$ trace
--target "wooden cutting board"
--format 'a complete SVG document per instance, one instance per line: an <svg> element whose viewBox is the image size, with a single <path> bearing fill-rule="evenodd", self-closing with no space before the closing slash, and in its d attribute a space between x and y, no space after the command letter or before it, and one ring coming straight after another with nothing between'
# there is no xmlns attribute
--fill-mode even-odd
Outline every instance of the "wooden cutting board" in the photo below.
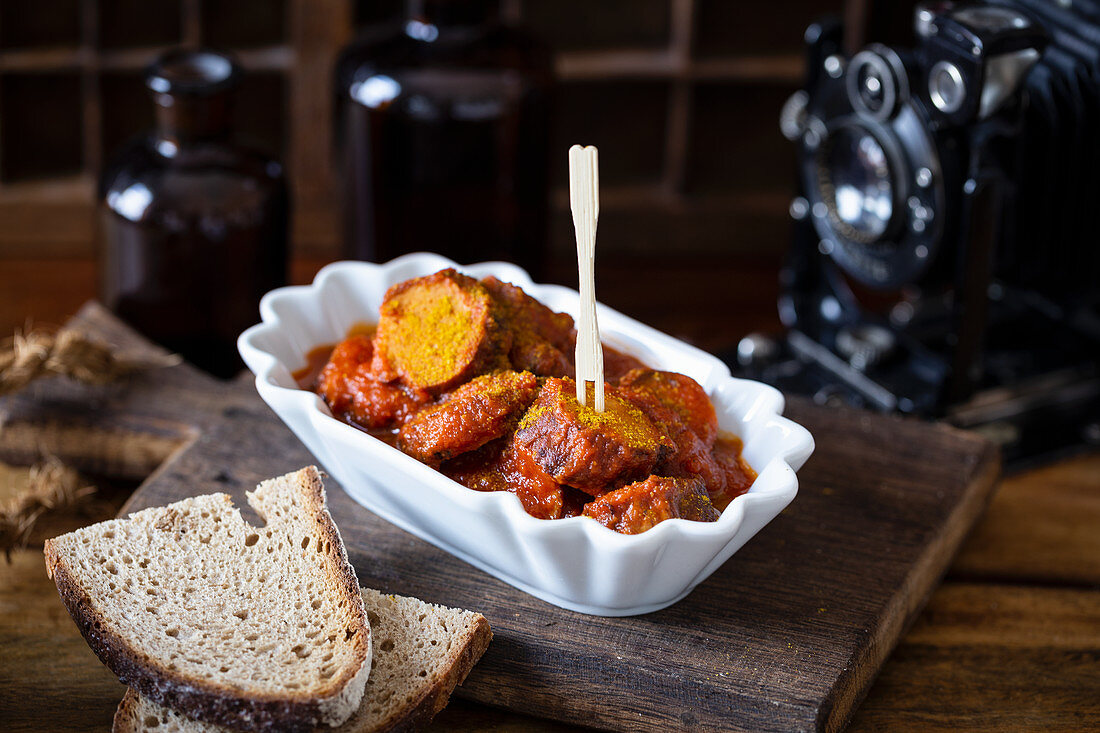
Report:
<svg viewBox="0 0 1100 733"><path fill-rule="evenodd" d="M814 433L818 449L801 472L799 494L794 503L686 599L666 610L634 618L599 618L563 610L530 597L377 518L350 499L331 478L327 482L330 506L362 585L480 611L489 619L496 638L457 695L488 704L582 725L622 730L838 730L846 724L888 654L925 602L988 499L1000 471L997 451L979 437L948 428L854 411L821 408L792 398L786 413ZM257 396L250 379L220 383L185 364L136 375L117 385L89 387L54 379L0 402L0 442L4 459L28 462L49 451L88 471L123 477L147 477L124 511L162 504L198 494L225 490L244 508L244 493L259 481L312 463L312 457ZM154 349L93 303L72 323L133 352Z"/></svg>

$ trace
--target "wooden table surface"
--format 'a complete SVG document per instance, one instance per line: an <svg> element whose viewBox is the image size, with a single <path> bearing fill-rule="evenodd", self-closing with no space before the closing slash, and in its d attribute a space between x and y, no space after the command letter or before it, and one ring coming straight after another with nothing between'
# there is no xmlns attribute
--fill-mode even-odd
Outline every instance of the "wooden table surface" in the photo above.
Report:
<svg viewBox="0 0 1100 733"><path fill-rule="evenodd" d="M1017 730L1068 731L1100 729L1100 452L1091 452L1005 478L992 503L921 616L892 655L854 718L850 730ZM0 564L0 731L77 731L104 730L124 689L89 651L46 577L39 547L13 553L10 564ZM728 346L749 329L774 329L775 262L679 263L643 261L597 272L600 299L657 327L713 350ZM0 260L0 332L9 332L31 317L38 323L60 323L95 292L95 266L86 260ZM435 721L438 730L515 732L568 730L562 726L456 700ZM73 525L112 515L131 487L110 490L88 516L65 519ZM321 262L295 262L294 279L308 281ZM568 273L565 262L555 273Z"/></svg>

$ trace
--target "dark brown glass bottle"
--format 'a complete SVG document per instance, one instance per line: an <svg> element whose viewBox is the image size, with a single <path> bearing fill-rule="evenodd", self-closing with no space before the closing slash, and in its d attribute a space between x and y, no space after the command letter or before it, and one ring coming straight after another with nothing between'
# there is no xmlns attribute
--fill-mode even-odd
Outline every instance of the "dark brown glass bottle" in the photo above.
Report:
<svg viewBox="0 0 1100 733"><path fill-rule="evenodd" d="M500 22L499 0L407 0L404 16L396 25L361 38L344 50L336 69L338 166L342 170L346 256L380 262L410 251L435 251L463 263L488 259L510 260L538 273L545 257L549 110L552 77L549 52L529 35Z"/></svg>
<svg viewBox="0 0 1100 733"><path fill-rule="evenodd" d="M156 107L156 128L133 142L109 163L100 179L101 261L101 297L112 310L146 336L183 355L188 361L219 376L230 376L242 368L234 343L241 331L259 320L258 303L263 293L286 282L288 202L282 165L231 141L230 128L232 95L241 73L230 57L211 52L178 50L166 53L147 69L145 79Z"/></svg>

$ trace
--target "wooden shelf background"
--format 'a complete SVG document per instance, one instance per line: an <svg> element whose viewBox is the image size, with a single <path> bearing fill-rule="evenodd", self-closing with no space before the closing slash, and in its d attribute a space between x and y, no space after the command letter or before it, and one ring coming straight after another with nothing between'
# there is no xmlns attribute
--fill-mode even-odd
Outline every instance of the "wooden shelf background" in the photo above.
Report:
<svg viewBox="0 0 1100 733"><path fill-rule="evenodd" d="M786 213L794 178L793 149L778 133L777 118L784 99L799 86L802 73L802 30L817 17L841 10L841 0L802 0L754 5L719 0L503 0L504 15L531 28L555 48L559 86L552 145L562 151L560 166L555 166L553 236L554 248L566 254L573 248L564 189L566 150L572 142L600 145L604 188L600 247L603 253L700 255L781 254L789 237ZM141 83L141 71L158 52L178 44L218 46L236 52L247 73L237 108L240 134L284 160L290 174L294 206L293 250L300 256L332 258L339 250L331 142L332 65L340 48L361 28L383 22L401 10L401 0L173 0L152 4L131 0L58 0L50 3L4 3L0 8L0 258L94 256L94 181L103 163L125 140L152 124L152 108Z"/></svg>

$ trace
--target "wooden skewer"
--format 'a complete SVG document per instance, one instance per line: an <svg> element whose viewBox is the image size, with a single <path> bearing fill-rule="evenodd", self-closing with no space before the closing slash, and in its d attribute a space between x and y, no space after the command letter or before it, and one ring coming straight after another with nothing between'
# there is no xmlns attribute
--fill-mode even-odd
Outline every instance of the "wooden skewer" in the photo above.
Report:
<svg viewBox="0 0 1100 733"><path fill-rule="evenodd" d="M601 413L604 409L604 379L603 356L596 313L594 286L594 258L595 238L599 212L598 154L595 147L574 145L569 149L570 199L576 236L578 258L580 305L576 351L576 373L577 399L581 405L587 405L587 383L594 383L594 410Z"/></svg>

